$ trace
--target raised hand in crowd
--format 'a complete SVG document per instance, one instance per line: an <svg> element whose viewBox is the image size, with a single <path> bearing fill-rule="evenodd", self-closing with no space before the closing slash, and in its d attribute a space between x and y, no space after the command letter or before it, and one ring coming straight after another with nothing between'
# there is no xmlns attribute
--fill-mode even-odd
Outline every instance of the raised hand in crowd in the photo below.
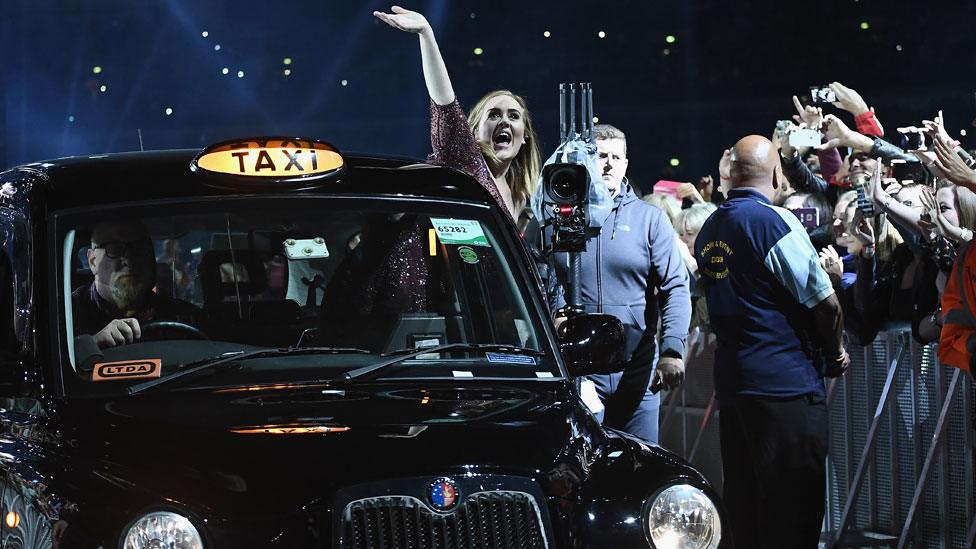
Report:
<svg viewBox="0 0 976 549"><path fill-rule="evenodd" d="M874 227L870 219L866 218L861 210L857 209L855 213L848 232L854 237L861 246L861 253L867 257L873 254L876 238Z"/></svg>
<svg viewBox="0 0 976 549"><path fill-rule="evenodd" d="M953 182L976 192L976 172L967 166L966 164L953 149L949 141L941 139L935 139L933 149L936 155L935 164L940 169L946 174L946 178Z"/></svg>
<svg viewBox="0 0 976 549"><path fill-rule="evenodd" d="M679 200L689 199L694 203L705 203L706 201L695 186L691 183L682 183L676 187L676 195Z"/></svg>
<svg viewBox="0 0 976 549"><path fill-rule="evenodd" d="M967 228L961 227L953 223L943 214L935 196L927 192L922 194L921 199L926 211L923 222L919 222L921 226L924 221L926 227L930 227L933 232L953 241L961 243L971 241L973 237L973 231Z"/></svg>
<svg viewBox="0 0 976 549"><path fill-rule="evenodd" d="M771 140L774 148L778 149L783 157L792 158L797 152L795 148L789 143L789 135L798 129L797 125L791 123L784 128L777 127L774 131L773 139Z"/></svg>
<svg viewBox="0 0 976 549"><path fill-rule="evenodd" d="M793 116L793 118L797 125L805 124L807 128L817 129L821 127L823 122L822 108L809 105L803 106L798 97L793 95L793 102L798 114Z"/></svg>
<svg viewBox="0 0 976 549"><path fill-rule="evenodd" d="M830 245L819 251L819 262L822 269L827 273L832 285L836 288L840 286L843 273L843 262L833 245Z"/></svg>
<svg viewBox="0 0 976 549"><path fill-rule="evenodd" d="M855 116L860 115L870 110L866 102L857 91L838 82L833 82L828 86L834 93L837 99L833 104L837 108L844 110Z"/></svg>
<svg viewBox="0 0 976 549"><path fill-rule="evenodd" d="M953 140L945 128L942 112L941 109L937 116L932 120L923 120L924 132L930 135L933 142L938 139L940 139L950 143Z"/></svg>
<svg viewBox="0 0 976 549"><path fill-rule="evenodd" d="M825 143L815 148L822 150L843 146L866 152L870 151L874 143L869 137L852 130L842 121L837 117L833 115L828 115L824 117L824 136L828 139Z"/></svg>
<svg viewBox="0 0 976 549"><path fill-rule="evenodd" d="M728 196L728 193L731 187L731 154L730 149L724 149L718 167L720 181L719 182L719 192L721 192L723 196Z"/></svg>
<svg viewBox="0 0 976 549"><path fill-rule="evenodd" d="M714 181L712 175L705 175L700 178L697 185L697 188L705 202L712 202L712 194L714 190Z"/></svg>
<svg viewBox="0 0 976 549"><path fill-rule="evenodd" d="M848 156L844 157L838 170L834 175L834 179L837 181L845 181L848 176L850 171L851 155L846 155Z"/></svg>

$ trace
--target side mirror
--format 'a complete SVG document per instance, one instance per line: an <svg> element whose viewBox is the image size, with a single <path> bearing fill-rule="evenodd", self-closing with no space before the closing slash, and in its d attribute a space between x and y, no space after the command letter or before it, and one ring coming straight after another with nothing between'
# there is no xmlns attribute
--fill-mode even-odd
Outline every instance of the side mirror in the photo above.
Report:
<svg viewBox="0 0 976 549"><path fill-rule="evenodd" d="M607 374L620 371L624 368L625 338L623 326L615 316L607 314L584 314L569 318L560 326L559 347L570 373L574 378L592 374Z"/></svg>

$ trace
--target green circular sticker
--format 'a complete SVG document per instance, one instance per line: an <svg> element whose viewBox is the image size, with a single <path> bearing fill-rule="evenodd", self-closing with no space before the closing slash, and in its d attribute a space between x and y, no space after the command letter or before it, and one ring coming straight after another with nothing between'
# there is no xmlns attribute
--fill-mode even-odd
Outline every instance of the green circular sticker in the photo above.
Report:
<svg viewBox="0 0 976 549"><path fill-rule="evenodd" d="M466 246L462 246L458 248L458 253L460 257L465 263L472 264L476 264L479 262L479 258L477 252L470 247Z"/></svg>

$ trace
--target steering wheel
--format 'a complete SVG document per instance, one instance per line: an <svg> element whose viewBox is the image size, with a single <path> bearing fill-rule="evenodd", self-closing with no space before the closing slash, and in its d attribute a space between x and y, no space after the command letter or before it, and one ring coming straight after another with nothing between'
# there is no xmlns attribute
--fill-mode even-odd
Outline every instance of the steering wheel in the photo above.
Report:
<svg viewBox="0 0 976 549"><path fill-rule="evenodd" d="M140 326L142 334L141 340L158 340L162 334L169 331L178 332L185 339L210 340L209 336L200 329L192 325L177 321L163 320L154 320Z"/></svg>

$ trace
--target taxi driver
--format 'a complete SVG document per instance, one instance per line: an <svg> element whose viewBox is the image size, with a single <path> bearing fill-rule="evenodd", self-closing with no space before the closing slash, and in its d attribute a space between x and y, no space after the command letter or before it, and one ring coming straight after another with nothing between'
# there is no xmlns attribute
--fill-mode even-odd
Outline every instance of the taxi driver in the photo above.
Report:
<svg viewBox="0 0 976 549"><path fill-rule="evenodd" d="M72 303L75 334L91 334L100 349L131 343L142 338L142 327L148 321L165 319L195 324L201 314L198 308L186 302L156 294L152 290L155 283L156 265L153 244L144 226L138 222L105 222L94 226L91 236L91 247L87 252L87 263L95 278L90 285L80 287L72 293Z"/></svg>

